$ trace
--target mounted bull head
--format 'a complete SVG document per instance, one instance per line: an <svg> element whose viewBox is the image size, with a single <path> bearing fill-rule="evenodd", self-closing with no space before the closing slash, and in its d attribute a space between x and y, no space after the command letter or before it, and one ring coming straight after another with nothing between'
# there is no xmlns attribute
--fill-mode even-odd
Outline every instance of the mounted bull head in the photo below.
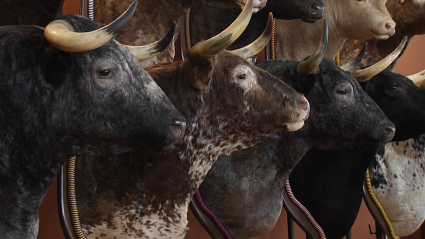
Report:
<svg viewBox="0 0 425 239"><path fill-rule="evenodd" d="M112 237L116 236L133 237L140 235L151 237L183 238L186 230L188 204L195 190L200 184L211 166L220 154L228 154L234 151L254 145L279 130L293 131L302 127L309 111L309 103L303 96L275 77L242 58L222 49L232 42L228 38L236 39L243 29L233 25L225 32L190 49L185 60L152 66L146 69L164 90L170 99L183 114L188 122L185 134L173 151L158 154L144 148L137 149L128 154L117 155L113 160L114 166L107 164L108 160L77 160L81 166L77 165L76 188L78 201L84 205L79 209L83 229L90 232L90 236ZM237 21L241 26L246 26L252 10L252 0L249 0ZM102 206L91 207L92 203ZM111 173L117 177L105 176ZM137 233L130 228L138 228ZM127 220L134 221L131 225ZM107 207L111 210L101 210ZM149 222L155 221L154 225Z"/></svg>
<svg viewBox="0 0 425 239"><path fill-rule="evenodd" d="M328 20L329 26L329 40L330 44L327 49L326 56L332 59L336 58L335 57L347 38L362 39L366 40L375 38L378 39L385 39L391 36L395 33L395 24L391 18L385 6L385 0L367 1L347 0L343 1L333 0L322 0L326 7L323 18ZM312 24L303 23L298 20L288 21L282 21L276 20L276 26L275 43L276 59L297 60L302 60L312 52L315 47L315 43L321 35L321 19ZM306 40L305 35L312 36Z"/></svg>
<svg viewBox="0 0 425 239"><path fill-rule="evenodd" d="M275 224L279 216L282 205L282 192L283 186L291 171L307 151L312 147L319 147L325 149L331 149L349 147L356 145L378 145L391 139L395 133L394 125L389 121L378 107L366 94L351 73L341 70L332 59L323 58L327 42L326 23L322 40L315 52L310 58L302 62L275 60L259 62L256 65L274 74L310 99L311 105L310 115L303 128L294 132L279 132L251 148L235 152L229 155L221 155L210 171L199 189L202 198L205 204L216 216L229 233L233 238L250 238L267 233Z"/></svg>

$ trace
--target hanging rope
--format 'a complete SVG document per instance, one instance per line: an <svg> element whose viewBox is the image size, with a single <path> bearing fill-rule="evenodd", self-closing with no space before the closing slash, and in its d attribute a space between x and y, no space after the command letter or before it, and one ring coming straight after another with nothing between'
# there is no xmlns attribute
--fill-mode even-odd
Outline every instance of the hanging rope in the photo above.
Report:
<svg viewBox="0 0 425 239"><path fill-rule="evenodd" d="M76 195L75 173L76 157L75 155L68 160L67 177L68 184L67 188L68 192L68 200L71 217L73 228L76 235L78 239L87 239L87 238L81 227L80 218L78 210Z"/></svg>
<svg viewBox="0 0 425 239"><path fill-rule="evenodd" d="M88 17L92 20L94 20L94 0L89 0L88 3Z"/></svg>
<svg viewBox="0 0 425 239"><path fill-rule="evenodd" d="M306 215L310 222L313 226L318 232L320 236L321 239L327 239L323 230L320 226L315 220L308 210L308 209L303 206L296 198L293 194L289 181L290 180L286 180L285 184L285 188L289 197L294 204L302 211L303 211L305 215Z"/></svg>
<svg viewBox="0 0 425 239"><path fill-rule="evenodd" d="M398 239L398 238L394 232L394 230L389 219L386 214L385 211L374 193L372 189L370 178L369 169L367 169L365 177L365 179L367 187L367 191L371 198L374 203L378 209L384 220L387 225L388 229L389 229L390 235L392 239Z"/></svg>
<svg viewBox="0 0 425 239"><path fill-rule="evenodd" d="M271 35L270 41L271 45L270 43L270 56L273 61L275 58L275 40L276 24L276 18L273 18L272 37Z"/></svg>

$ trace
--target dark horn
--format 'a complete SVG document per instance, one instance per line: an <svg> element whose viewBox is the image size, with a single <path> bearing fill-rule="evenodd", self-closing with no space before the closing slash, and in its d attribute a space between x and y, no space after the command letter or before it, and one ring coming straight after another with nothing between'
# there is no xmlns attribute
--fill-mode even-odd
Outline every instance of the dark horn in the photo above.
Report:
<svg viewBox="0 0 425 239"><path fill-rule="evenodd" d="M312 73L319 65L323 58L324 58L327 47L328 41L328 26L327 21L328 20L324 19L324 32L323 34L321 43L314 53L306 60L302 62L299 63L297 67L297 73L301 75L307 75Z"/></svg>
<svg viewBox="0 0 425 239"><path fill-rule="evenodd" d="M176 25L175 21L172 26L165 36L161 39L153 43L143 46L131 46L125 45L133 54L137 58L139 62L140 61L151 58L152 57L159 54L167 48L174 38L176 26Z"/></svg>
<svg viewBox="0 0 425 239"><path fill-rule="evenodd" d="M349 62L339 67L343 70L352 72L355 68L362 60L364 56L367 49L368 43L366 42L363 47L362 49L356 57L356 58Z"/></svg>

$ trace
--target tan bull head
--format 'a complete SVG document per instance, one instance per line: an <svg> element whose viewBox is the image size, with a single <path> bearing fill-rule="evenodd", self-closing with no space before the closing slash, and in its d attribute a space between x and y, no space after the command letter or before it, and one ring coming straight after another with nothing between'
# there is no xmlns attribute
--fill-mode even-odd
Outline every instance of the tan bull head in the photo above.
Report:
<svg viewBox="0 0 425 239"><path fill-rule="evenodd" d="M396 23L392 19L385 5L386 0L363 1L353 0L340 1L330 0L325 2L327 10L332 7L332 14L336 14L334 20L337 19L338 28L346 35L350 36L350 38L361 40L376 39L386 39L393 35L395 32Z"/></svg>

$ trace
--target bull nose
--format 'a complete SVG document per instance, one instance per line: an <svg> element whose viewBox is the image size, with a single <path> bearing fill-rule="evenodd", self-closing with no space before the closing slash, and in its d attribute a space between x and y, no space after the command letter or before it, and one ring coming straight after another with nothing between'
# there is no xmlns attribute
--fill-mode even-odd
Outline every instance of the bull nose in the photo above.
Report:
<svg viewBox="0 0 425 239"><path fill-rule="evenodd" d="M396 24L394 21L385 21L380 24L383 24L383 29L385 29L385 32L384 33L389 36L391 36L395 34L395 30Z"/></svg>
<svg viewBox="0 0 425 239"><path fill-rule="evenodd" d="M304 120L308 117L310 109L310 106L308 100L305 97L301 98L298 102L299 107L306 113L305 119L304 117L303 121Z"/></svg>
<svg viewBox="0 0 425 239"><path fill-rule="evenodd" d="M309 14L312 15L319 16L323 16L324 7L323 6L319 6L315 3L314 3L310 5L309 10Z"/></svg>
<svg viewBox="0 0 425 239"><path fill-rule="evenodd" d="M172 120L170 124L171 131L172 131L175 137L175 141L172 143L174 144L178 143L182 138L184 134L186 127L186 122L178 120Z"/></svg>
<svg viewBox="0 0 425 239"><path fill-rule="evenodd" d="M385 129L386 134L387 138L387 142L388 142L392 140L395 134L395 128L391 126L386 126Z"/></svg>

